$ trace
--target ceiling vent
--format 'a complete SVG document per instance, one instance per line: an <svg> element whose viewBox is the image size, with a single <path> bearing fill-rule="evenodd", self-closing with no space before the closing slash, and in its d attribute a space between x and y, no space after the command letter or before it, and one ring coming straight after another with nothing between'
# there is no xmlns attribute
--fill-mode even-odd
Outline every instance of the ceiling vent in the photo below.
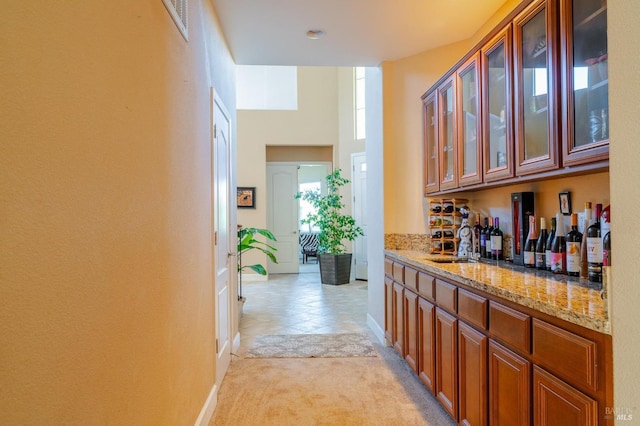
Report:
<svg viewBox="0 0 640 426"><path fill-rule="evenodd" d="M186 41L188 41L188 0L162 0L170 15Z"/></svg>

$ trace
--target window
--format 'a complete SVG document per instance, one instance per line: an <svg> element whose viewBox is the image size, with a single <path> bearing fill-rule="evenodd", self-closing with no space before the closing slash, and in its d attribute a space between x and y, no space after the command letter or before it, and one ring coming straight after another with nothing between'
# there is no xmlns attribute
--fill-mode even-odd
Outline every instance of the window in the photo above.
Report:
<svg viewBox="0 0 640 426"><path fill-rule="evenodd" d="M237 109L252 110L298 110L297 77L297 67L291 66L251 66L237 65L236 70L237 89L236 93Z"/></svg>
<svg viewBox="0 0 640 426"><path fill-rule="evenodd" d="M354 95L355 103L354 101L355 117L355 139L365 139L366 135L365 126L365 67L354 67Z"/></svg>
<svg viewBox="0 0 640 426"><path fill-rule="evenodd" d="M302 199L299 199L299 217L300 221L306 218L310 214L315 214L317 211L310 203ZM304 192L308 190L319 192L321 191L321 182L317 182L299 183L299 192ZM299 228L301 232L319 232L319 228L317 226L313 226L309 224L304 224L300 223Z"/></svg>
<svg viewBox="0 0 640 426"><path fill-rule="evenodd" d="M174 22L180 31L185 40L188 41L188 20L187 16L188 12L188 0L162 0Z"/></svg>

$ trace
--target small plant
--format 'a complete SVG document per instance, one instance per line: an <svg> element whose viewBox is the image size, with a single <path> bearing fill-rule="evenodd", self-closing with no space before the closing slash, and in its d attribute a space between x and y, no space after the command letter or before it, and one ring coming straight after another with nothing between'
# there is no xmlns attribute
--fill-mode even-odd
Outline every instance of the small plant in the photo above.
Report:
<svg viewBox="0 0 640 426"><path fill-rule="evenodd" d="M319 191L310 190L295 194L297 199L302 199L310 203L316 210L316 214L310 214L302 220L302 224L310 224L319 227L319 253L340 254L346 251L343 241L352 241L359 236L364 235L362 229L357 226L354 217L341 213L345 205L342 200L342 196L339 192L339 188L350 182L341 176L341 170L337 169L325 178L328 190L328 194L323 194Z"/></svg>
<svg viewBox="0 0 640 426"><path fill-rule="evenodd" d="M238 231L238 249L239 259L241 259L243 253L252 250L258 250L267 255L272 262L277 263L276 255L273 252L278 250L269 244L256 239L256 234L261 235L271 241L277 241L275 236L268 229L254 228L240 228ZM246 269L250 269L261 275L267 275L267 272L263 265L259 264L241 266L241 261L238 262L238 272L241 272Z"/></svg>

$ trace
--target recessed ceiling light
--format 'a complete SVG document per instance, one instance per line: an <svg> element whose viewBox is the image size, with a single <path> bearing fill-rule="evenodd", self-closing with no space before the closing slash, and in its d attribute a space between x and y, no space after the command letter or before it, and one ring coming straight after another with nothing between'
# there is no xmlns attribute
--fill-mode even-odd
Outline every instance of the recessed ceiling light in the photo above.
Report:
<svg viewBox="0 0 640 426"><path fill-rule="evenodd" d="M324 31L320 30L308 30L306 34L307 38L312 39L314 40L319 39L324 36Z"/></svg>

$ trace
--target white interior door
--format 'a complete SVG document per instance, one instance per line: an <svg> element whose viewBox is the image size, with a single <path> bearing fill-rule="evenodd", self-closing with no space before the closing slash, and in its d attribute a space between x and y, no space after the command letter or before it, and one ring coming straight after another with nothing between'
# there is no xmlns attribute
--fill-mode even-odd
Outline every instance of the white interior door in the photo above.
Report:
<svg viewBox="0 0 640 426"><path fill-rule="evenodd" d="M231 307L230 284L232 269L230 263L232 250L231 246L232 240L230 226L230 157L231 153L230 138L230 117L218 97L213 95L213 113L214 133L212 155L213 173L212 177L213 205L214 257L215 309L216 357L216 384L220 385L229 365L232 342L231 335Z"/></svg>
<svg viewBox="0 0 640 426"><path fill-rule="evenodd" d="M354 245L355 279L368 280L367 239L368 230L367 213L366 168L367 165L365 153L352 154L352 176L353 208L355 223L363 229L364 235L356 238Z"/></svg>
<svg viewBox="0 0 640 426"><path fill-rule="evenodd" d="M294 198L298 190L297 170L298 166L294 164L290 165L267 164L267 226L278 240L273 244L277 249L276 256L279 263L275 264L268 259L268 267L269 273L299 273L298 208L298 200Z"/></svg>

